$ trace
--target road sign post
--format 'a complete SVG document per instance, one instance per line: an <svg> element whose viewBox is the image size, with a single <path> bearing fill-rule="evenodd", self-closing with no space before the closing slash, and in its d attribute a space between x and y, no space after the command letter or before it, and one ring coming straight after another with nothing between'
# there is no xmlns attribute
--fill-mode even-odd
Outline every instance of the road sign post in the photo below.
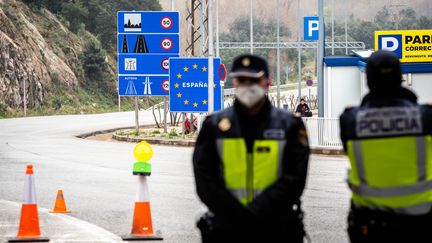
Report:
<svg viewBox="0 0 432 243"><path fill-rule="evenodd" d="M311 107L311 100L310 102L311 98L311 89L314 83L313 80L309 80L311 79L307 80L306 79L306 84L308 88L308 99L309 107Z"/></svg>
<svg viewBox="0 0 432 243"><path fill-rule="evenodd" d="M208 113L210 114L214 112L214 88L213 90L214 82L214 58L213 37L213 29L212 8L212 0L208 1L208 30L209 34L208 45L208 51L209 55L208 60L208 98L209 102L208 109Z"/></svg>
<svg viewBox="0 0 432 243"><path fill-rule="evenodd" d="M324 28L319 28L319 36L317 54L317 67L318 89L318 116L320 117L324 117L324 82L323 62L325 51L325 32ZM318 0L319 26L324 26L324 0Z"/></svg>

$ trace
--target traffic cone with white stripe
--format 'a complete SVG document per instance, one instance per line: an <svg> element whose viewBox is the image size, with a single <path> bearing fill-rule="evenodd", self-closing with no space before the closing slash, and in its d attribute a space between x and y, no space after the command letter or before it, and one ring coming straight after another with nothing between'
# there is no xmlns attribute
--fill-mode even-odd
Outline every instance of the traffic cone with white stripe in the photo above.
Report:
<svg viewBox="0 0 432 243"><path fill-rule="evenodd" d="M58 189L58 191L54 207L52 211L49 212L51 213L71 213L71 211L67 209L63 193L62 189Z"/></svg>
<svg viewBox="0 0 432 243"><path fill-rule="evenodd" d="M37 208L35 186L35 181L33 173L33 165L27 165L25 183L25 190L24 201L22 205L21 211L21 215L18 233L16 237L7 241L10 242L48 242L49 239L41 236L39 224L38 213Z"/></svg>
<svg viewBox="0 0 432 243"><path fill-rule="evenodd" d="M138 183L139 183L136 197L133 220L132 229L130 234L122 237L123 240L163 240L163 239L159 232L155 232L153 229L151 213L150 207L150 203L149 192L147 182L147 175L138 175Z"/></svg>

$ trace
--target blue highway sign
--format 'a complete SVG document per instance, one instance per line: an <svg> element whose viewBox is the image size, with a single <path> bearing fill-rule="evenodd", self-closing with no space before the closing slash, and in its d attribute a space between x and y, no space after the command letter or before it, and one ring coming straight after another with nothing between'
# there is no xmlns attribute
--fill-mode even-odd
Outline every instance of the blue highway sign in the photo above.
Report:
<svg viewBox="0 0 432 243"><path fill-rule="evenodd" d="M172 55L156 54L153 55L119 55L118 60L118 68L119 74L124 74L128 75L133 74L139 75L140 74L157 74L168 75L169 65L169 57L178 57L177 54Z"/></svg>
<svg viewBox="0 0 432 243"><path fill-rule="evenodd" d="M208 112L208 58L170 58L170 68L169 72L170 76L170 103L170 112ZM218 76L218 67L221 62L221 58L214 58L214 110L217 111L221 109L222 94L221 89L220 80Z"/></svg>
<svg viewBox="0 0 432 243"><path fill-rule="evenodd" d="M179 29L179 12L118 12L118 31L117 35L118 45L118 66L119 96L167 96L169 93L169 79L168 74L170 57L178 57L180 52Z"/></svg>
<svg viewBox="0 0 432 243"><path fill-rule="evenodd" d="M168 76L119 76L119 95L124 96L167 96L169 92L169 87Z"/></svg>
<svg viewBox="0 0 432 243"><path fill-rule="evenodd" d="M179 12L158 12L152 11L150 12L117 12L118 29L118 33L179 33Z"/></svg>
<svg viewBox="0 0 432 243"><path fill-rule="evenodd" d="M127 53L136 54L140 54L147 53L145 54L160 53L179 53L179 34L118 34L118 53L121 54Z"/></svg>

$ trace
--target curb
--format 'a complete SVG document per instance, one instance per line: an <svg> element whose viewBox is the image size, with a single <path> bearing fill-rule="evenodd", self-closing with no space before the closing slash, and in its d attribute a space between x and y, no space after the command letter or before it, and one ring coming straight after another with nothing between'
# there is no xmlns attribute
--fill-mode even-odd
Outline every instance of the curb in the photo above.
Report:
<svg viewBox="0 0 432 243"><path fill-rule="evenodd" d="M136 127L134 126L131 126L127 127L122 127L110 129L97 131L82 134L75 136L78 138L86 139L86 138L97 135L102 134L110 133L114 132L118 130L129 129L133 129ZM154 125L143 125L139 127L141 128L146 128L153 127L156 125L152 124Z"/></svg>
<svg viewBox="0 0 432 243"><path fill-rule="evenodd" d="M154 145L176 146L185 147L194 147L196 143L195 141L179 139L173 139L165 140L167 139L147 138L139 138L123 136L118 135L112 132L123 129L132 129L135 127L122 127L120 128L110 129L92 132L83 134L76 136L76 137L84 139L88 137L101 134L112 133L112 138L117 141L126 142L137 143L142 141L146 141ZM336 156L345 156L345 152L341 149L334 148L316 147L310 147L311 154L323 155ZM154 125L146 125L144 126L139 126L143 128L154 127Z"/></svg>
<svg viewBox="0 0 432 243"><path fill-rule="evenodd" d="M123 136L118 135L114 133L112 136L113 139L120 141L137 143L142 141L146 141L151 144L156 145L167 145L174 146L191 147L195 146L196 142L195 141L170 139L168 140L164 139L150 138L139 138Z"/></svg>
<svg viewBox="0 0 432 243"><path fill-rule="evenodd" d="M138 138L116 135L115 132L112 136L113 139L120 141L137 143L142 141L146 141L151 144L156 145L182 146L183 147L194 147L196 143L195 141L184 140L180 139L179 140L173 139L167 140L163 139L145 138ZM343 150L341 149L333 149L321 147L311 147L310 150L312 154L326 155L335 156L344 156L345 154Z"/></svg>

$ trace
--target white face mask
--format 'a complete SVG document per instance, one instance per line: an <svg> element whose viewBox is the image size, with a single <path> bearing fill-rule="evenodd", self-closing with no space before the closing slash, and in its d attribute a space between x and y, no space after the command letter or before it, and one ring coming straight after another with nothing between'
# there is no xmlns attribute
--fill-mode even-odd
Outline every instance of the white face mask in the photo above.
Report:
<svg viewBox="0 0 432 243"><path fill-rule="evenodd" d="M250 108L256 105L265 95L265 90L260 85L256 84L248 86L240 86L236 88L235 96L240 103L249 108Z"/></svg>

